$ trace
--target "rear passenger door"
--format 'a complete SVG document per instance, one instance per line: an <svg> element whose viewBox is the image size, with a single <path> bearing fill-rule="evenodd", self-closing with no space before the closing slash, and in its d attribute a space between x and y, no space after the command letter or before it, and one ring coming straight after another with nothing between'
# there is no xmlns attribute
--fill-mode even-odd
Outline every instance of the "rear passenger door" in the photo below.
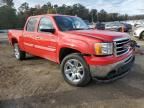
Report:
<svg viewBox="0 0 144 108"><path fill-rule="evenodd" d="M34 42L36 33L36 27L38 20L38 18L37 17L33 17L29 19L26 25L23 35L23 44L25 51L31 54L36 54L34 46Z"/></svg>

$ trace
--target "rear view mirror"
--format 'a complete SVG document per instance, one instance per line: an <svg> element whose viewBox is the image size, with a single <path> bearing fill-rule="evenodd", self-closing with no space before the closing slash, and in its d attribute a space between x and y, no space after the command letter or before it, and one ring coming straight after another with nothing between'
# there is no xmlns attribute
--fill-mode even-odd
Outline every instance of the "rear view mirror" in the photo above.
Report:
<svg viewBox="0 0 144 108"><path fill-rule="evenodd" d="M55 29L43 29L43 28L39 30L42 32L46 32L55 33Z"/></svg>

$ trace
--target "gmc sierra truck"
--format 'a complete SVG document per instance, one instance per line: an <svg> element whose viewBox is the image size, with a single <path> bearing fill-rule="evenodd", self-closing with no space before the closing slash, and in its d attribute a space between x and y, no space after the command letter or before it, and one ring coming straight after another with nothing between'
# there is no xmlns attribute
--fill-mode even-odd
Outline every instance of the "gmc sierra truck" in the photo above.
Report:
<svg viewBox="0 0 144 108"><path fill-rule="evenodd" d="M63 15L53 14L34 16L29 17L25 25L24 30L9 30L8 34L9 42L13 46L16 59L20 60L24 60L26 56L26 53L44 58L55 62L61 65L61 71L65 81L74 86L84 86L88 84L92 79L102 82L108 82L116 80L121 78L125 76L129 71L131 69L134 62L134 58L133 50L130 45L130 37L128 34L101 30L89 29L85 22L81 18L74 16Z"/></svg>

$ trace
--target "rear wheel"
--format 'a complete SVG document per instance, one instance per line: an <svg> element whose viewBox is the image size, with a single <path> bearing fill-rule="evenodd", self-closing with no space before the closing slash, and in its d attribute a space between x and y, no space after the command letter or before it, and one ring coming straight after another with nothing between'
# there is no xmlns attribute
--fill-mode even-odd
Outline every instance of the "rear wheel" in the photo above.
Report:
<svg viewBox="0 0 144 108"><path fill-rule="evenodd" d="M122 28L121 26L118 30L118 32L122 32Z"/></svg>
<svg viewBox="0 0 144 108"><path fill-rule="evenodd" d="M140 34L140 38L138 38L144 40L144 31Z"/></svg>
<svg viewBox="0 0 144 108"><path fill-rule="evenodd" d="M63 76L65 80L65 81L74 86L84 86L88 84L90 82L91 78L89 68L87 64L83 58L80 54L71 54L67 56L66 56L62 62L61 65L61 69Z"/></svg>
<svg viewBox="0 0 144 108"><path fill-rule="evenodd" d="M21 60L25 59L26 55L27 54L23 51L21 51L17 43L15 43L14 46L14 54L17 60Z"/></svg>

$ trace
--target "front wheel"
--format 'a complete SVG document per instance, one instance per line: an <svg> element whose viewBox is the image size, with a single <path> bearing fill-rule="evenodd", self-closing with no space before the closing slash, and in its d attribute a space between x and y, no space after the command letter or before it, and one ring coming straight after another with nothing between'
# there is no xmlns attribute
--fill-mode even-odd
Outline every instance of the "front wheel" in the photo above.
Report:
<svg viewBox="0 0 144 108"><path fill-rule="evenodd" d="M89 83L91 79L89 67L83 58L80 54L71 54L67 56L63 59L63 60L61 64L61 69L63 76L65 80L65 81L74 86L84 86L88 84Z"/></svg>
<svg viewBox="0 0 144 108"><path fill-rule="evenodd" d="M140 38L138 38L144 40L144 31L140 34Z"/></svg>
<svg viewBox="0 0 144 108"><path fill-rule="evenodd" d="M27 54L23 51L21 51L17 43L15 43L14 46L14 54L17 60L21 60L25 59L26 55Z"/></svg>

